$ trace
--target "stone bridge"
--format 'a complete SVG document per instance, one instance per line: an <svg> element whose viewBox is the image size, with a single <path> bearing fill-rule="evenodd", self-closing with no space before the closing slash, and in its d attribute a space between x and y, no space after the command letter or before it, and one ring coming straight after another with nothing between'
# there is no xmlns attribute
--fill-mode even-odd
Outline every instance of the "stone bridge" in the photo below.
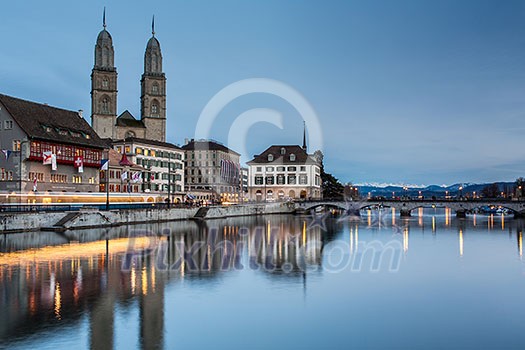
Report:
<svg viewBox="0 0 525 350"><path fill-rule="evenodd" d="M458 217L465 217L466 213L477 208L488 206L492 206L504 208L512 211L516 217L525 217L525 201L517 201L492 199L454 200L374 200L339 201L313 201L295 202L296 212L307 211L320 207L332 207L339 208L358 215L360 210L368 208L393 208L400 213L401 216L410 216L412 210L419 208L449 208L454 211Z"/></svg>

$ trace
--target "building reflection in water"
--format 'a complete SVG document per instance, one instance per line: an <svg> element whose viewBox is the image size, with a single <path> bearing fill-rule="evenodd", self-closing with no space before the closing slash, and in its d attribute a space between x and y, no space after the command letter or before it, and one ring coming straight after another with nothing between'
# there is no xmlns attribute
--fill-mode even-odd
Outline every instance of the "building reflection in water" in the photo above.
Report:
<svg viewBox="0 0 525 350"><path fill-rule="evenodd" d="M228 221L215 220L210 227L203 223L185 222L171 223L155 227L155 231L151 231L151 226L122 227L109 230L74 231L62 234L43 232L35 242L32 238L36 235L5 235L0 244L0 344L64 324L79 321L86 314L88 318L90 347L94 349L111 349L115 347L115 309L117 305L125 309L137 303L140 317L139 342L144 349L162 348L164 329L164 293L166 284L184 280L211 278L238 268L253 268L269 276L284 275L303 279L305 284L308 266L322 266L322 246L342 228L342 224L330 224L330 233L322 232L320 227L309 228L305 218L275 217L268 218L254 217ZM129 270L122 268L130 247L134 249ZM153 255L150 247L159 248Z"/></svg>
<svg viewBox="0 0 525 350"><path fill-rule="evenodd" d="M139 307L139 329L128 333L137 335L139 344L146 349L163 348L165 327L164 321L165 289L168 284L213 278L237 269L252 269L270 278L294 278L302 284L306 294L307 274L323 265L323 247L345 228L349 231L350 254L357 254L360 231L371 224L369 215L360 222L327 221L327 232L309 222L305 217L273 216L269 217L254 217L211 221L207 223L183 222L83 231L66 232L60 234L47 232L5 235L0 240L0 344L78 321L86 315L89 325L89 344L92 349L111 349L115 347L115 311L117 307L124 309ZM453 220L445 210L445 220L437 221L436 215L424 216L420 210L417 219L401 219L400 230L391 239L402 240L403 252L408 255L410 230L424 229L425 222L431 221L433 235L451 225L458 225L459 256L464 255L464 234L484 219L478 216L470 220ZM519 258L523 256L522 233L522 221L506 221L501 217L501 229L508 227L516 237ZM390 219L386 213L379 224L388 226ZM493 227L494 216L486 217L489 227ZM392 229L400 219L394 216L391 219ZM129 268L122 269L125 262L129 262ZM133 253L128 260L130 246ZM153 255L152 247L157 249Z"/></svg>

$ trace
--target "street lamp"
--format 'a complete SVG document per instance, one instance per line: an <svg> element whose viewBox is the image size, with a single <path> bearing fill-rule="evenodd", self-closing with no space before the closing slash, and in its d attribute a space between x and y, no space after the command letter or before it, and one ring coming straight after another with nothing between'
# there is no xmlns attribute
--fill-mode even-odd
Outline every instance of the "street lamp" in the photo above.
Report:
<svg viewBox="0 0 525 350"><path fill-rule="evenodd" d="M23 144L26 144L30 141L28 140L22 140L20 141L19 150L19 191L21 195L22 193L22 170L23 152Z"/></svg>
<svg viewBox="0 0 525 350"><path fill-rule="evenodd" d="M170 207L171 197L171 178L170 180L171 174L171 157L168 161L168 200L167 204L168 208Z"/></svg>
<svg viewBox="0 0 525 350"><path fill-rule="evenodd" d="M109 179L110 173L109 168L110 164L109 155L110 151L108 148L107 153L107 168L104 172L106 183L105 187L106 193L106 211L109 211L110 202L109 197Z"/></svg>

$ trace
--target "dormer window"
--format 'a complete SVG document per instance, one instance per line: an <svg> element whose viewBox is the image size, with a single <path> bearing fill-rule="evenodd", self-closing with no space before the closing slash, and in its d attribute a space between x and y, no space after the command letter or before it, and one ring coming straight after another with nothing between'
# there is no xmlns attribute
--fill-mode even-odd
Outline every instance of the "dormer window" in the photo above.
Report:
<svg viewBox="0 0 525 350"><path fill-rule="evenodd" d="M268 161L271 162L275 159L274 158L273 154L269 154L268 157Z"/></svg>
<svg viewBox="0 0 525 350"><path fill-rule="evenodd" d="M295 154L291 153L293 154L290 154L290 161L294 162L295 160L296 162L296 158Z"/></svg>
<svg viewBox="0 0 525 350"><path fill-rule="evenodd" d="M286 150L283 146L280 150L280 154L283 155L287 154L286 153Z"/></svg>

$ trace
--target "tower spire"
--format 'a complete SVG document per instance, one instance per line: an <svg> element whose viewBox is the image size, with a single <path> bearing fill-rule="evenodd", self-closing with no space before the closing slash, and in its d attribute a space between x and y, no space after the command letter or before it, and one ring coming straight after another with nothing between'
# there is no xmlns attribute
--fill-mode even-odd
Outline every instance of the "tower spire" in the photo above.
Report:
<svg viewBox="0 0 525 350"><path fill-rule="evenodd" d="M106 9L104 6L103 15L103 27L105 30L106 26Z"/></svg>
<svg viewBox="0 0 525 350"><path fill-rule="evenodd" d="M307 150L306 139L306 123L307 122L303 121L303 144L302 149L306 151Z"/></svg>
<svg viewBox="0 0 525 350"><path fill-rule="evenodd" d="M152 34L154 37L155 33L155 23L154 16L153 14L152 21Z"/></svg>

